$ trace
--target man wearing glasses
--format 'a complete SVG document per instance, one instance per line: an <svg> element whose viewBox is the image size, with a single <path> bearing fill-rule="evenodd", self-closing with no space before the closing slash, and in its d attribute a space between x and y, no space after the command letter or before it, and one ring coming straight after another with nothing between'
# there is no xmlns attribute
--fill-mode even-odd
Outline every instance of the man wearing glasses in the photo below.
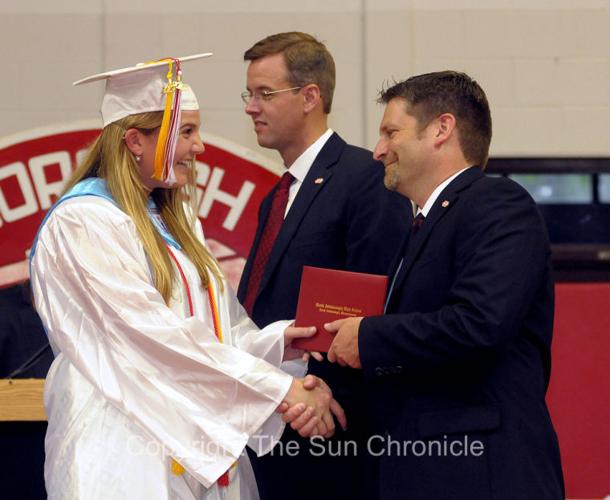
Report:
<svg viewBox="0 0 610 500"><path fill-rule="evenodd" d="M411 223L411 206L407 200L386 190L383 185L383 166L372 159L371 152L348 144L328 127L327 119L331 110L335 81L334 60L324 45L307 33L292 32L272 35L258 42L245 52L244 59L250 62L247 72L247 91L242 94L246 113L252 118L259 145L279 151L287 171L261 204L258 227L239 287L238 297L259 328L279 319L294 318L298 297L303 265L387 275L392 259L398 252ZM375 484L375 471L366 453L367 428L363 392L364 384L361 372L329 363L325 360L309 362L308 372L328 382L335 397L345 409L348 421L348 431L338 430L331 442L322 446L301 439L290 428L284 433L283 442L298 442L297 448L283 447L284 452L252 460L262 499L339 498L371 498L367 488ZM358 443L356 454L351 446L344 446L348 442Z"/></svg>

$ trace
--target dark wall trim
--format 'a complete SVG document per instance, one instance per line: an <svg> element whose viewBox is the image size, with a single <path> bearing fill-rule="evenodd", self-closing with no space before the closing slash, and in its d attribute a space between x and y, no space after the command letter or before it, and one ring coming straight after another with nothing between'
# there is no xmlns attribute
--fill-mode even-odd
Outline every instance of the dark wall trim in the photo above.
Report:
<svg viewBox="0 0 610 500"><path fill-rule="evenodd" d="M499 173L503 174L510 173L610 173L610 158L606 157L575 158L563 157L522 157L518 158L510 157L493 157L488 160L487 173Z"/></svg>

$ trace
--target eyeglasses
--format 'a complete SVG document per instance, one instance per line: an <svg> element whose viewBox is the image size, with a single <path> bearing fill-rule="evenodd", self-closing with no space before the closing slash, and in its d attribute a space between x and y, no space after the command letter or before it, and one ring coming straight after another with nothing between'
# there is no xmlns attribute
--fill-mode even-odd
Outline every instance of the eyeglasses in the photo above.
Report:
<svg viewBox="0 0 610 500"><path fill-rule="evenodd" d="M291 91L299 90L303 87L298 86L289 88L277 90L266 90L250 92L251 91L246 91L241 93L241 98L245 104L249 104L252 99L257 102L264 101L270 101L275 94Z"/></svg>

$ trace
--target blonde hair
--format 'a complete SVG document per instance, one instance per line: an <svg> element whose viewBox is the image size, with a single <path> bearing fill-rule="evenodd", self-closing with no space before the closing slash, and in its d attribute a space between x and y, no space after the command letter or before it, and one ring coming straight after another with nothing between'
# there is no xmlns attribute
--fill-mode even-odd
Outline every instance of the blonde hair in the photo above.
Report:
<svg viewBox="0 0 610 500"><path fill-rule="evenodd" d="M146 134L152 134L161 124L163 112L149 112L126 117L105 127L89 149L83 162L77 168L68 182L64 192L68 191L81 180L92 177L99 177L106 180L108 190L119 207L132 218L140 237L151 266L155 286L168 305L170 301L174 270L165 242L152 223L147 210L147 199L149 194L142 183L138 165L125 143L124 136L126 130L135 128ZM210 273L216 278L222 289L222 273L216 261L207 248L199 241L193 230L193 223L186 214L184 204L186 198L193 203L196 199L195 182L196 176L192 174L190 184L181 189L156 189L151 193L167 228L196 268L204 288L209 287Z"/></svg>

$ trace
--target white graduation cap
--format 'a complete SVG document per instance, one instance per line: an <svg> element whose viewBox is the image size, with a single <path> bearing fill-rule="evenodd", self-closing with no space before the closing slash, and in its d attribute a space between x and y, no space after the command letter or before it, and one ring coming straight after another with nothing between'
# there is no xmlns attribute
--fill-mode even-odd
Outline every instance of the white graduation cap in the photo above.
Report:
<svg viewBox="0 0 610 500"><path fill-rule="evenodd" d="M190 87L182 81L182 63L189 61L210 57L212 53L202 53L178 58L166 58L125 68L104 72L84 78L73 83L73 86L106 80L106 87L101 107L101 111L104 127L130 115L155 111L164 111L164 114L156 150L153 178L173 184L175 180L173 169L173 161L180 123L181 110L199 110L199 105L196 96Z"/></svg>

